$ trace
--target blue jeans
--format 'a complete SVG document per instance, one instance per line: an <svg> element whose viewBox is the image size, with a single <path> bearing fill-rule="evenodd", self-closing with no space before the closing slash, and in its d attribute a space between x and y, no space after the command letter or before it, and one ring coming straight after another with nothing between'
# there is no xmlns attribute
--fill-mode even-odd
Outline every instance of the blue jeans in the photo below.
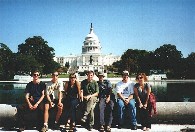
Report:
<svg viewBox="0 0 195 132"><path fill-rule="evenodd" d="M118 117L119 121L118 119L119 125L122 125L124 122L124 116L126 115L123 115L125 109L128 108L129 108L128 111L131 117L131 125L136 125L137 123L136 117L136 113L135 100L133 99L132 98L127 106L125 106L125 105L123 101L124 100L118 99L117 98L118 108Z"/></svg>

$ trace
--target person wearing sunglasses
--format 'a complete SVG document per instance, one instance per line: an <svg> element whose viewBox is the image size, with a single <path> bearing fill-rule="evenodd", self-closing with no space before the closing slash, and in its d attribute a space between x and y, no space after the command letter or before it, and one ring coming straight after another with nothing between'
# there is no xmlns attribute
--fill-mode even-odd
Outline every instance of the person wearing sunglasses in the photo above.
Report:
<svg viewBox="0 0 195 132"><path fill-rule="evenodd" d="M151 92L151 88L149 84L147 82L146 84L147 78L145 74L146 73L139 73L138 75L137 73L136 79L137 83L134 85L134 89L136 101L137 112L139 116L138 116L140 120L140 122L142 126L142 130L145 131L149 131L151 128L151 120L150 122L151 118L149 112L149 107L148 103L149 99L149 96Z"/></svg>
<svg viewBox="0 0 195 132"><path fill-rule="evenodd" d="M77 77L75 73L70 73L69 77L69 81L65 83L65 94L66 94L64 102L64 106L66 106L65 111L65 124L67 124L69 119L70 122L70 130L68 131L76 131L76 114L77 106L79 105L79 101L81 98L81 87L79 81L77 81Z"/></svg>
<svg viewBox="0 0 195 132"><path fill-rule="evenodd" d="M53 107L58 109L56 116L55 121L53 125L54 129L58 129L59 127L59 122L58 122L62 113L63 108L62 97L62 91L64 90L63 87L63 82L58 79L59 75L60 74L56 71L52 73L52 78L50 82L46 83L45 102L44 119L44 124L42 130L41 128L41 132L45 132L48 131L48 125L49 113L49 109Z"/></svg>
<svg viewBox="0 0 195 132"><path fill-rule="evenodd" d="M134 89L134 83L130 81L129 76L129 72L127 71L123 71L122 76L122 81L118 82L116 85L116 90L118 98L117 100L118 108L118 128L120 129L126 125L129 125L126 127L131 127L132 130L136 130L137 128L136 112L135 101L133 95L134 97L134 92L133 87ZM124 121L124 117L127 117L127 115L124 115L124 110L126 110L131 117L131 123L129 124L125 124Z"/></svg>
<svg viewBox="0 0 195 132"><path fill-rule="evenodd" d="M44 104L43 102L45 89L46 87L45 83L39 80L39 75L40 75L39 71L36 70L32 72L32 74L33 80L26 85L26 88L24 92L25 94L25 104L22 105L18 107L18 115L19 131L24 131L25 127L25 123L24 125L25 120L24 116L27 111L33 111L37 110L38 114L37 113L38 117L37 116L38 122L36 124L38 129L40 130L42 122L43 121L39 118L42 117L43 117Z"/></svg>

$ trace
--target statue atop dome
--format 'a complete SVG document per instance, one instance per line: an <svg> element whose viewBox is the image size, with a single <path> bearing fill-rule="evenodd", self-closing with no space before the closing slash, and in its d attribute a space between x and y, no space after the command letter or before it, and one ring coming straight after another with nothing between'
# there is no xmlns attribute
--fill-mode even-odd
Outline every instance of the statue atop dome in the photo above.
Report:
<svg viewBox="0 0 195 132"><path fill-rule="evenodd" d="M93 27L91 22L90 34L93 32Z"/></svg>

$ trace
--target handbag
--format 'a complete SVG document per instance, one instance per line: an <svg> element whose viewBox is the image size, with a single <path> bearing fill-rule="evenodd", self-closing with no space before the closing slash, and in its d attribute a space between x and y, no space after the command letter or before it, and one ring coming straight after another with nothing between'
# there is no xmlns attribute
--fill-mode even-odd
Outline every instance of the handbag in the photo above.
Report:
<svg viewBox="0 0 195 132"><path fill-rule="evenodd" d="M153 114L157 114L156 101L156 95L155 97L154 93L151 92L149 96L149 103L148 101L149 105L149 113L150 117L152 117L152 113ZM153 113L151 112L153 111Z"/></svg>

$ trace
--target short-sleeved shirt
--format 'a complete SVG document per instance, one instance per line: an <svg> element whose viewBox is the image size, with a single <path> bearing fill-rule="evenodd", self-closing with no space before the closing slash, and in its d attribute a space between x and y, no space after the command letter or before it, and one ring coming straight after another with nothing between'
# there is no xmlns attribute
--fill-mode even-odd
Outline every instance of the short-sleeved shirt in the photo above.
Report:
<svg viewBox="0 0 195 132"><path fill-rule="evenodd" d="M45 87L45 83L41 82L36 84L35 85L32 81L30 82L26 85L25 93L29 93L31 97L32 96L34 100L34 103L39 102L37 101L41 98L42 94L42 91L45 90L46 86Z"/></svg>
<svg viewBox="0 0 195 132"><path fill-rule="evenodd" d="M60 99L58 97L58 93L64 90L64 87L62 86L64 86L62 81L58 81L55 83L54 83L51 81L47 83L46 86L46 95L52 95L53 99L52 97L52 100L56 99Z"/></svg>
<svg viewBox="0 0 195 132"><path fill-rule="evenodd" d="M128 95L134 94L134 83L133 83L130 81L129 81L125 83L121 81L117 83L116 86L116 91L117 93L121 93L124 97L124 98L128 98L130 96Z"/></svg>
<svg viewBox="0 0 195 132"><path fill-rule="evenodd" d="M84 96L91 95L95 93L99 93L99 88L97 82L94 80L93 80L90 82L89 83L87 79L86 79L82 81L81 84L81 89L83 90L83 94Z"/></svg>
<svg viewBox="0 0 195 132"><path fill-rule="evenodd" d="M112 85L109 80L103 80L103 82L97 81L99 88L99 98L104 98L108 95L110 95L110 92L112 88Z"/></svg>

